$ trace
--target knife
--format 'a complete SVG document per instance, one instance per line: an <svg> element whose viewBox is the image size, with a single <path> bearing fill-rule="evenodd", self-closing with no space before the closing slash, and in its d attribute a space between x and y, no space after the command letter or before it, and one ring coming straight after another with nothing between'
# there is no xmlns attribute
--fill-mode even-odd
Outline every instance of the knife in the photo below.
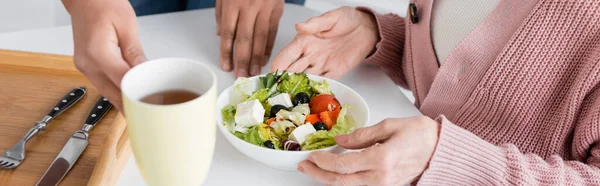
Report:
<svg viewBox="0 0 600 186"><path fill-rule="evenodd" d="M85 149L88 143L89 133L90 131L112 107L108 99L101 97L90 111L90 113L81 130L76 131L67 142L61 151L36 185L39 186L56 186L64 177L72 167Z"/></svg>

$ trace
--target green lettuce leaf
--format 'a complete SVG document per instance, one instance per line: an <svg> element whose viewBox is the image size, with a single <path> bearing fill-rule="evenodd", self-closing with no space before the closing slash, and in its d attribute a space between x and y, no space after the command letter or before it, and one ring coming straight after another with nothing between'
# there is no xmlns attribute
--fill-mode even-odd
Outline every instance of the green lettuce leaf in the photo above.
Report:
<svg viewBox="0 0 600 186"><path fill-rule="evenodd" d="M233 132L233 135L243 140L245 139L245 133L239 132L240 131L237 131Z"/></svg>
<svg viewBox="0 0 600 186"><path fill-rule="evenodd" d="M335 145L336 144L335 140L335 136L347 134L354 130L356 126L355 122L351 116L347 115L347 111L350 106L345 104L340 111L337 120L336 124L332 128L332 129L328 131L322 130L316 132L308 135L305 141L301 144L302 150L312 150L324 148Z"/></svg>
<svg viewBox="0 0 600 186"><path fill-rule="evenodd" d="M232 105L236 105L248 99L252 93L253 89L253 83L250 79L242 77L238 78L234 83L233 89L230 94L230 104Z"/></svg>
<svg viewBox="0 0 600 186"><path fill-rule="evenodd" d="M261 83L261 88L266 89L264 88L269 89L267 96L267 98L269 98L279 92L277 90L278 85L282 80L287 79L288 75L287 71L282 72L284 73L279 74L277 70L276 72L269 73L263 77L259 77L259 79Z"/></svg>
<svg viewBox="0 0 600 186"><path fill-rule="evenodd" d="M276 72L273 72L269 73L263 77L259 77L259 79L261 83L261 88L268 88L272 87L277 84L280 80L287 78L288 73L286 72L288 71L283 71L280 75L277 70Z"/></svg>
<svg viewBox="0 0 600 186"><path fill-rule="evenodd" d="M273 143L276 150L281 150L282 146L281 144L281 140L276 136L272 128L271 128L265 124L262 124L248 128L249 129L245 132L234 131L236 132L232 133L237 137L245 141L258 146L265 147L264 144L265 141L269 140Z"/></svg>
<svg viewBox="0 0 600 186"><path fill-rule="evenodd" d="M268 96L269 89L261 89L259 90L254 92L246 101L249 100L257 99L258 101L262 103L266 101L264 100L267 100L267 96Z"/></svg>
<svg viewBox="0 0 600 186"><path fill-rule="evenodd" d="M265 124L263 124L264 129L265 129L269 131L268 133L269 135L267 140L270 140L273 144L276 150L281 150L282 146L280 137L276 135L274 129L270 127L269 127ZM266 138L266 135L265 136Z"/></svg>
<svg viewBox="0 0 600 186"><path fill-rule="evenodd" d="M265 116L264 121L266 124L266 122L270 117L270 112L272 107L271 105L264 102L262 103L260 104L262 104L265 111Z"/></svg>
<svg viewBox="0 0 600 186"><path fill-rule="evenodd" d="M329 132L324 130L320 130L320 131L315 132L308 135L305 140L301 145L303 151L313 150L318 149L324 148L335 145L336 143L335 139L333 134Z"/></svg>
<svg viewBox="0 0 600 186"><path fill-rule="evenodd" d="M278 93L277 88L277 84L275 84L270 88L269 89L267 95L267 99Z"/></svg>
<svg viewBox="0 0 600 186"><path fill-rule="evenodd" d="M282 92L290 94L293 98L297 93L304 92L308 95L312 95L312 89L310 86L310 81L306 74L302 73L295 73L290 75L286 78L282 80L280 84L277 88L279 92Z"/></svg>
<svg viewBox="0 0 600 186"><path fill-rule="evenodd" d="M234 131L235 123L235 118L236 108L232 105L227 105L229 106L224 107L221 112L222 112L223 120L223 125L230 131Z"/></svg>
<svg viewBox="0 0 600 186"><path fill-rule="evenodd" d="M332 94L332 92L330 90L329 85L326 80L323 80L322 84L316 81L311 80L310 84L312 89L317 93L320 94Z"/></svg>
<svg viewBox="0 0 600 186"><path fill-rule="evenodd" d="M259 79L261 83L261 88L269 88L276 83L277 79L277 72L273 73L269 73L263 77L259 77Z"/></svg>
<svg viewBox="0 0 600 186"><path fill-rule="evenodd" d="M356 126L355 122L353 118L347 114L348 109L352 107L348 105L344 105L340 111L336 123L329 132L333 134L335 136L340 135L347 134L354 130Z"/></svg>
<svg viewBox="0 0 600 186"><path fill-rule="evenodd" d="M236 112L236 108L232 105L229 105L225 107L222 110L222 114L224 118L224 120L228 121L229 120L234 120L234 117Z"/></svg>
<svg viewBox="0 0 600 186"><path fill-rule="evenodd" d="M267 125L265 124L261 124L257 126L259 135L260 137L263 141L270 140L271 138L271 131Z"/></svg>
<svg viewBox="0 0 600 186"><path fill-rule="evenodd" d="M272 144L273 143L276 150L282 150L282 147L281 140L278 139L278 138L275 138L271 139Z"/></svg>
<svg viewBox="0 0 600 186"><path fill-rule="evenodd" d="M243 133L238 131L234 132L234 135L243 140L249 143L259 146L264 146L263 144L264 142L262 138L261 137L259 130L262 127L258 126L253 126L249 128L248 129L247 131Z"/></svg>

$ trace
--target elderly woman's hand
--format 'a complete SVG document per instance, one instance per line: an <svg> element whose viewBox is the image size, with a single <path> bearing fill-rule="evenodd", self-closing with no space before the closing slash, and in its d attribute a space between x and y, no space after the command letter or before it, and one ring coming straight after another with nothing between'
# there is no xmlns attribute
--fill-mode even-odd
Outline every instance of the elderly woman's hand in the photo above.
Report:
<svg viewBox="0 0 600 186"><path fill-rule="evenodd" d="M298 23L296 27L298 34L293 41L280 51L274 60L272 66L272 71L280 70L278 71L286 70L294 72L305 72L309 74L319 75L335 79L339 78L363 61L373 50L379 39L378 28L374 16L368 13L363 12L350 7L342 7L326 13L318 17L314 17L303 23Z"/></svg>
<svg viewBox="0 0 600 186"><path fill-rule="evenodd" d="M349 149L358 149L367 148L360 152L353 152L339 155L321 151L310 154L308 159L299 164L298 170L307 174L317 180L329 185L340 186L375 185L401 185L410 183L423 173L428 165L437 144L440 124L426 116L397 119L387 119L371 127L358 129L350 134L336 137L337 144Z"/></svg>

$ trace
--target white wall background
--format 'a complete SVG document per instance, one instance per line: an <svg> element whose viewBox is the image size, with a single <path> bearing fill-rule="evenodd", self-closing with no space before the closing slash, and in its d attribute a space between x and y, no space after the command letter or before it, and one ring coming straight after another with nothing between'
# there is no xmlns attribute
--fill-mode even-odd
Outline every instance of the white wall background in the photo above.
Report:
<svg viewBox="0 0 600 186"><path fill-rule="evenodd" d="M45 28L50 27L70 24L70 19L68 14L59 0L0 0L0 33L7 32L31 29Z"/></svg>
<svg viewBox="0 0 600 186"><path fill-rule="evenodd" d="M64 8L60 0L0 0L0 33L7 32L12 32L22 30L45 28L57 26L70 25L70 19L69 15ZM409 0L306 0L306 6L312 9L323 12L345 5L350 6L369 6L382 13L394 12L400 15L406 15L406 8Z"/></svg>

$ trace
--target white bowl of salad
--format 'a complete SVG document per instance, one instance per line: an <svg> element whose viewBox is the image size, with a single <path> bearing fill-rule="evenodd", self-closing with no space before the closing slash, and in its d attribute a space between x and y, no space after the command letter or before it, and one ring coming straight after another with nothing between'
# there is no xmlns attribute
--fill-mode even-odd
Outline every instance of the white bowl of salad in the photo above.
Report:
<svg viewBox="0 0 600 186"><path fill-rule="evenodd" d="M219 96L217 102L217 107L221 112L217 113L218 128L232 145L247 156L275 169L286 170L296 170L298 163L306 159L309 153L319 150L341 153L345 150L337 145L334 136L350 133L357 128L365 126L369 118L369 109L363 98L352 89L334 80L322 77L300 73L274 73L247 78L238 78L232 86L224 90Z"/></svg>

